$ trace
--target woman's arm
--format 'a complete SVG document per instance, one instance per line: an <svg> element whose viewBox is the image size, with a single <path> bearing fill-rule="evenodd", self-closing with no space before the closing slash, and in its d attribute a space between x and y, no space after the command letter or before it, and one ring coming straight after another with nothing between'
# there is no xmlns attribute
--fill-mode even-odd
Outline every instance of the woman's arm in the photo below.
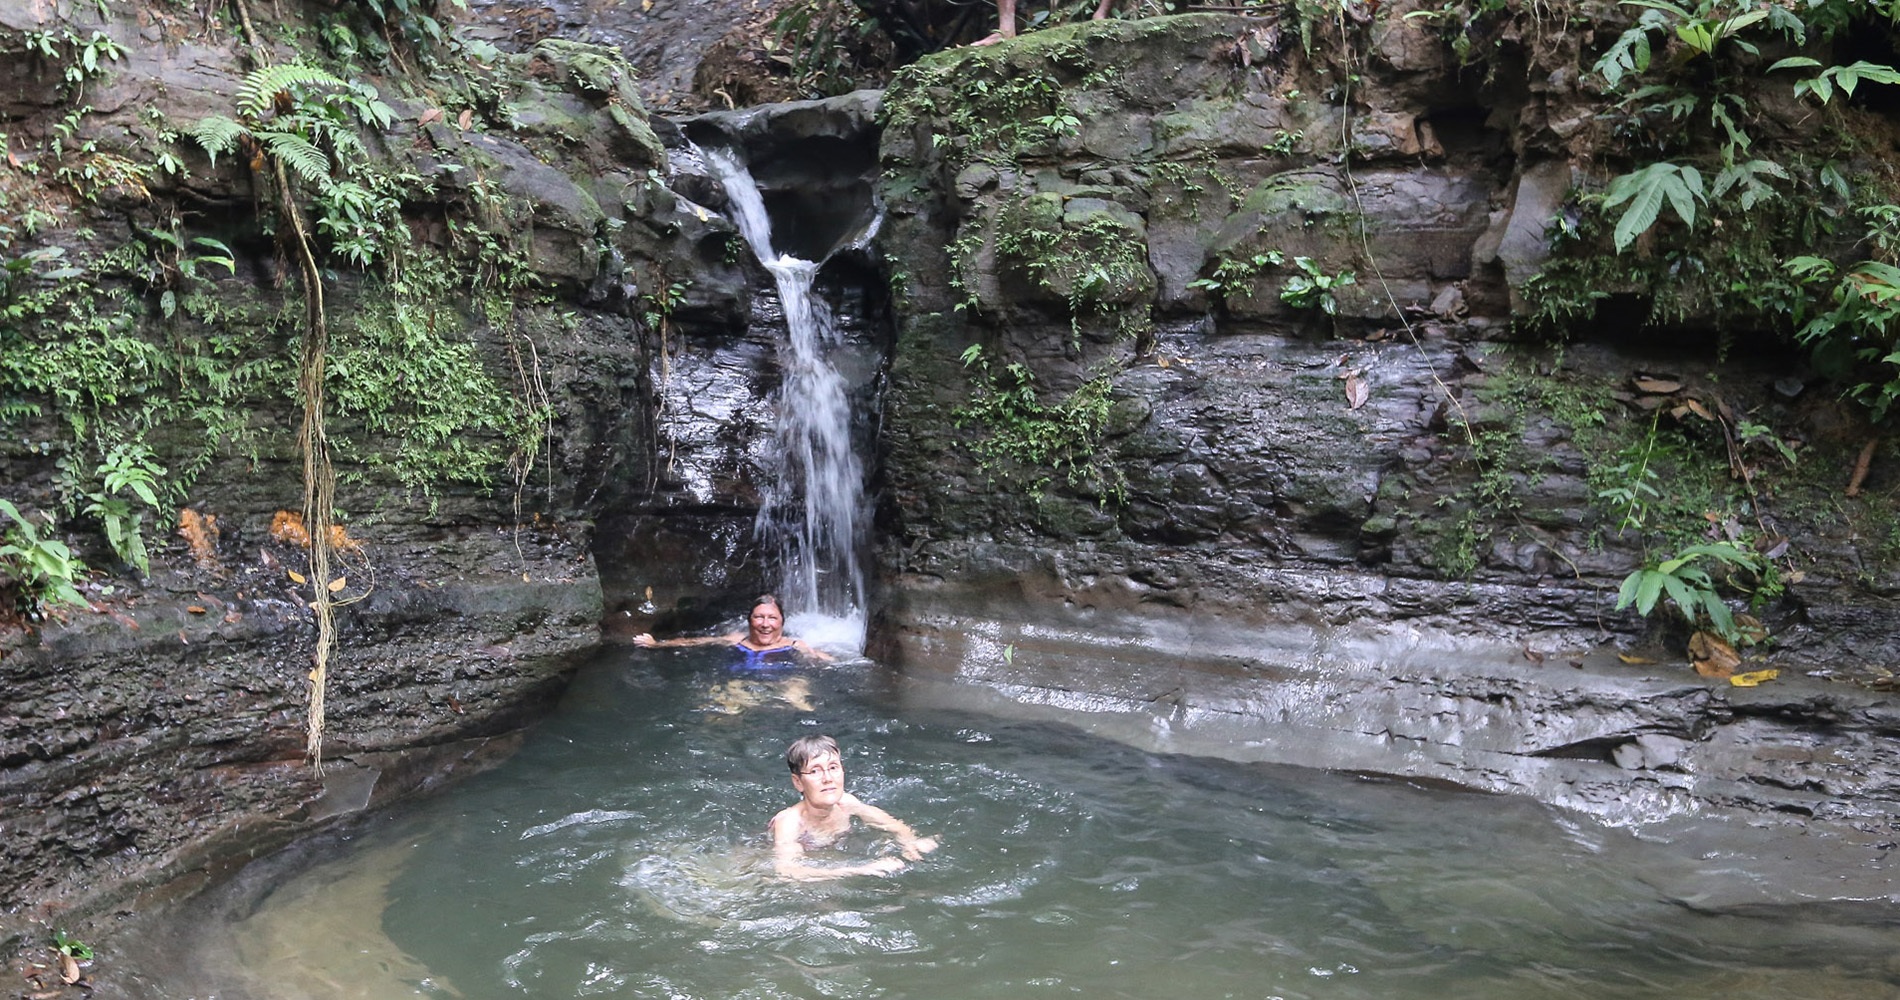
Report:
<svg viewBox="0 0 1900 1000"><path fill-rule="evenodd" d="M829 663L835 661L834 657L802 640L793 640L793 646L799 653L817 661Z"/></svg>
<svg viewBox="0 0 1900 1000"><path fill-rule="evenodd" d="M632 641L635 645L647 648L670 647L688 647L712 645L732 645L744 637L743 632L720 636L697 636L677 637L664 640L657 640L649 633L641 633L632 637Z"/></svg>
<svg viewBox="0 0 1900 1000"><path fill-rule="evenodd" d="M922 855L939 847L936 837L919 837L911 827L880 808L866 804L852 796L849 808L853 808L853 814L864 820L867 824L891 834L897 841L900 851L904 857L914 861L921 859Z"/></svg>
<svg viewBox="0 0 1900 1000"><path fill-rule="evenodd" d="M893 857L879 858L865 864L841 867L818 867L804 863L804 849L798 838L798 822L795 817L789 818L782 814L773 820L772 829L774 844L774 870L781 877L802 881L822 881L857 875L890 875L905 868L903 861Z"/></svg>

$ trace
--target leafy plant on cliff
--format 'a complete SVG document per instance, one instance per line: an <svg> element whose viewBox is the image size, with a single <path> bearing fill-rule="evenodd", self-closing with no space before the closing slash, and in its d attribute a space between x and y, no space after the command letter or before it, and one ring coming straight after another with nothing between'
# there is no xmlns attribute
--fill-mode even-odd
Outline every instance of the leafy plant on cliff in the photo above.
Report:
<svg viewBox="0 0 1900 1000"><path fill-rule="evenodd" d="M38 526L9 501L0 498L0 509L12 522L0 535L0 572L13 581L29 605L28 612L37 614L42 608L63 604L82 605L88 603L73 585L85 574L85 567L62 541L44 536ZM52 518L47 516L47 528L52 526Z"/></svg>
<svg viewBox="0 0 1900 1000"><path fill-rule="evenodd" d="M1020 361L997 367L981 345L971 345L960 358L972 377L971 400L952 413L958 427L975 425L987 433L968 444L986 471L1008 473L1027 468L1027 490L1039 502L1058 473L1069 485L1105 498L1122 499L1126 481L1119 467L1101 449L1110 406L1111 376L1104 372L1089 379L1056 404L1042 402L1033 371Z"/></svg>

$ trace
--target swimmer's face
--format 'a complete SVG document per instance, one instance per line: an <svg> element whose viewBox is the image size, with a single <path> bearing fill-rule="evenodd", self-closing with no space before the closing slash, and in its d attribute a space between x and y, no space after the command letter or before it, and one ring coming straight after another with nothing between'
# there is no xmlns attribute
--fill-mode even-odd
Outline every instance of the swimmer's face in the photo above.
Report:
<svg viewBox="0 0 1900 1000"><path fill-rule="evenodd" d="M806 764L804 770L793 773L792 778L795 787L806 801L814 805L828 807L838 804L843 794L843 771L840 757L834 753L811 758Z"/></svg>
<svg viewBox="0 0 1900 1000"><path fill-rule="evenodd" d="M768 604L758 606L753 609L749 618L749 625L752 639L755 644L772 644L777 642L782 634L783 622L782 616L777 607Z"/></svg>

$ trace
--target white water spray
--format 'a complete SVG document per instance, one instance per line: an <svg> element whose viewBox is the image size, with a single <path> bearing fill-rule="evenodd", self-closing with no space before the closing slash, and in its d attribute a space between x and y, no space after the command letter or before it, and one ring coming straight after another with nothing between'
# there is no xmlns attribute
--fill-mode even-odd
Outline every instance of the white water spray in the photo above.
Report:
<svg viewBox="0 0 1900 1000"><path fill-rule="evenodd" d="M866 617L863 573L857 555L862 522L863 480L861 464L850 443L850 416L845 381L827 357L839 339L829 308L811 287L821 264L778 253L772 248L770 225L759 190L745 165L729 149L704 149L705 160L729 196L732 218L758 258L776 280L788 333L780 351L784 379L776 400L776 449L779 465L777 481L762 503L755 528L761 540L777 551L782 575L781 596L793 613L787 630L818 645L855 652L862 650Z"/></svg>

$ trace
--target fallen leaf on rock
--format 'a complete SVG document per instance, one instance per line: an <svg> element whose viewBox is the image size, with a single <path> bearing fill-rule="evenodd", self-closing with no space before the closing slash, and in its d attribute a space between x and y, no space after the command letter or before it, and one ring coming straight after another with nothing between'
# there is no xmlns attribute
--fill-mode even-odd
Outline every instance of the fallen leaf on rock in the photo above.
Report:
<svg viewBox="0 0 1900 1000"><path fill-rule="evenodd" d="M1789 584L1799 584L1805 580L1805 571L1801 571L1797 570L1785 575L1784 581Z"/></svg>
<svg viewBox="0 0 1900 1000"><path fill-rule="evenodd" d="M1653 659L1627 654L1618 653L1617 657L1622 663L1636 665L1653 664L1657 662Z"/></svg>
<svg viewBox="0 0 1900 1000"><path fill-rule="evenodd" d="M27 1000L51 1000L62 995L57 991L47 991L27 994Z"/></svg>
<svg viewBox="0 0 1900 1000"><path fill-rule="evenodd" d="M207 608L197 605L191 605L186 609L189 613L201 615L207 613Z"/></svg>
<svg viewBox="0 0 1900 1000"><path fill-rule="evenodd" d="M424 126L440 120L444 117L444 113L442 109L438 108L430 108L422 113L418 120L418 124Z"/></svg>
<svg viewBox="0 0 1900 1000"><path fill-rule="evenodd" d="M1720 637L1705 631L1698 631L1690 639L1688 650L1696 671L1701 676L1717 678L1731 677L1741 662L1739 656L1731 645Z"/></svg>
<svg viewBox="0 0 1900 1000"><path fill-rule="evenodd" d="M115 610L107 609L107 613L118 623L132 630L139 630L140 627L137 621L128 615Z"/></svg>
<svg viewBox="0 0 1900 1000"><path fill-rule="evenodd" d="M1579 660L1569 660L1569 666L1576 669L1583 669L1584 665L1583 661Z"/></svg>
<svg viewBox="0 0 1900 1000"><path fill-rule="evenodd" d="M1359 377L1358 371L1348 372L1345 378L1345 391L1350 410L1356 410L1360 408L1369 400L1370 387Z"/></svg>
<svg viewBox="0 0 1900 1000"><path fill-rule="evenodd" d="M180 629L177 634L179 641L183 644L189 645L189 641L184 630Z"/></svg>
<svg viewBox="0 0 1900 1000"><path fill-rule="evenodd" d="M452 711L459 715L465 714L463 706L455 697L451 695L448 700L448 704Z"/></svg>
<svg viewBox="0 0 1900 1000"><path fill-rule="evenodd" d="M223 622L227 624L233 624L242 620L243 615L238 611L234 609L229 611L223 618Z"/></svg>
<svg viewBox="0 0 1900 1000"><path fill-rule="evenodd" d="M347 584L347 577L339 577L329 582L327 589L333 593L341 591Z"/></svg>
<svg viewBox="0 0 1900 1000"><path fill-rule="evenodd" d="M1716 418L1698 401L1692 398L1685 401L1685 407L1706 421L1712 421Z"/></svg>
<svg viewBox="0 0 1900 1000"><path fill-rule="evenodd" d="M1541 664L1545 658L1544 654L1526 645L1522 651L1524 658L1532 663Z"/></svg>
<svg viewBox="0 0 1900 1000"><path fill-rule="evenodd" d="M286 572L289 579L293 582L298 584L302 584L306 583L306 577L295 571L286 569Z"/></svg>
<svg viewBox="0 0 1900 1000"><path fill-rule="evenodd" d="M1682 383L1674 380L1659 379L1642 376L1632 378L1631 384L1641 392L1669 394L1678 391L1682 388Z"/></svg>
<svg viewBox="0 0 1900 1000"><path fill-rule="evenodd" d="M68 984L77 983L81 977L81 972L77 961L72 956L61 952L60 957L60 973L62 981Z"/></svg>
<svg viewBox="0 0 1900 1000"><path fill-rule="evenodd" d="M458 126L461 130L465 131L470 128L472 121L472 109L464 109L458 117Z"/></svg>
<svg viewBox="0 0 1900 1000"><path fill-rule="evenodd" d="M1732 675L1728 679L1731 685L1739 687L1753 687L1767 681L1773 680L1780 674L1776 668Z"/></svg>

